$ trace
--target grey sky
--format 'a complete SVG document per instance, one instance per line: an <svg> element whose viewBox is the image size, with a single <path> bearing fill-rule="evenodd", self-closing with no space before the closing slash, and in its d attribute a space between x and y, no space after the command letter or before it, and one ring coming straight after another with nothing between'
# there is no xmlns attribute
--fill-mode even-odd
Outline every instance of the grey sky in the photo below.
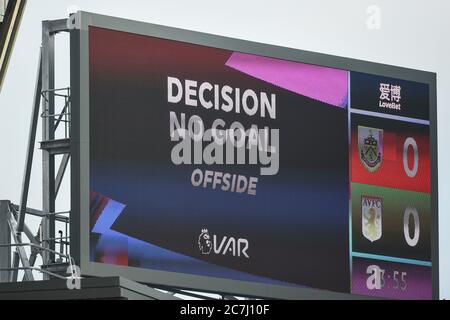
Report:
<svg viewBox="0 0 450 320"><path fill-rule="evenodd" d="M450 225L450 168L446 164L450 163L450 127L446 123L450 118L450 43L448 39L450 32L450 22L448 15L450 4L449 0L339 0L280 0L276 1L246 0L208 1L156 0L150 1L136 0L29 0L8 73L0 97L0 198L18 202L21 184L41 33L41 21L66 17L68 7L74 5L84 10L89 11L249 40L342 56L436 72L438 76L439 158L441 254L441 295L445 298L450 298L450 275L443 270L450 270L450 233L446 232ZM57 43L58 48L57 69L57 86L67 86L69 77L67 71L68 36L61 36ZM40 176L41 172L41 153L36 151L29 206L39 208L41 204ZM382 19L380 30L368 30L366 8L375 4L381 8ZM67 182L61 190L58 210L68 209L69 190ZM36 221L31 221L32 228L37 228Z"/></svg>

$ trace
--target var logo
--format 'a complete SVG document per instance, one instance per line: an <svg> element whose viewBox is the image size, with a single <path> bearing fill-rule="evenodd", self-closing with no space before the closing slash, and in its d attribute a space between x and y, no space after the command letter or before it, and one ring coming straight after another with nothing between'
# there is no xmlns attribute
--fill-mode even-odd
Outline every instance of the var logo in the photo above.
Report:
<svg viewBox="0 0 450 320"><path fill-rule="evenodd" d="M231 255L235 257L239 257L243 256L249 259L249 256L247 252L249 247L249 243L247 239L237 239L233 237L229 237L225 236L221 238L214 234L212 239L208 230L209 229L202 229L201 233L198 240L198 244L200 252L204 255L208 255L212 253L219 255Z"/></svg>

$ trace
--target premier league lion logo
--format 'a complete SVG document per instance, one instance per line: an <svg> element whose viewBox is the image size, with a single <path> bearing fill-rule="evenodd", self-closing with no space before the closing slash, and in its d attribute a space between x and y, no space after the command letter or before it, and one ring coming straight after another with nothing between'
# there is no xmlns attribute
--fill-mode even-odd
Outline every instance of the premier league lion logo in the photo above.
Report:
<svg viewBox="0 0 450 320"><path fill-rule="evenodd" d="M212 249L212 244L209 233L207 229L203 229L199 237L198 244L199 245L199 249L203 255L209 255Z"/></svg>
<svg viewBox="0 0 450 320"><path fill-rule="evenodd" d="M359 154L360 160L363 165L369 172L374 173L379 169L382 164L383 160L383 130L379 129L358 126L358 140Z"/></svg>

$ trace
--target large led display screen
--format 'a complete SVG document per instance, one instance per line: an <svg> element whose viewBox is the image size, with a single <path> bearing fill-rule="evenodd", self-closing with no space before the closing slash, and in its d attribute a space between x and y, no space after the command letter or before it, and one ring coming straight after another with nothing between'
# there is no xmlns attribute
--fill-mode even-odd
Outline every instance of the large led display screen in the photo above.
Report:
<svg viewBox="0 0 450 320"><path fill-rule="evenodd" d="M129 270L148 270L260 285L300 289L319 289L329 292L398 299L431 299L433 295L432 274L430 122L430 89L428 84L254 54L91 26L88 30L89 124L89 262L120 267ZM158 279L138 277L141 282L158 283Z"/></svg>

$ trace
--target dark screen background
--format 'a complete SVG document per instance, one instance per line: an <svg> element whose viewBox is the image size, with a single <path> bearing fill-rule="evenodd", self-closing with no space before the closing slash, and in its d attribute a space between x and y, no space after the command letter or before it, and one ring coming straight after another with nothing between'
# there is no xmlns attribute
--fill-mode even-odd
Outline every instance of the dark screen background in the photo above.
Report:
<svg viewBox="0 0 450 320"><path fill-rule="evenodd" d="M288 91L224 66L233 52L96 28L90 28L90 191L97 192L127 206L112 227L115 231L184 255L243 272L300 285L343 292L350 291L349 240L349 166L348 115L346 109L332 106ZM174 144L169 139L169 111L201 116L207 128L215 119L222 118L228 125L237 120L248 128L253 124L280 129L280 170L277 176L259 176L260 166L241 165L227 166L174 166L170 157ZM169 105L167 101L167 76L241 88L277 94L277 120L185 106L181 104ZM193 187L190 181L192 171L197 168L259 177L256 197ZM249 259L220 255L203 256L199 251L197 241L202 228L208 228L211 234L249 239ZM202 274L186 269L181 263L178 272Z"/></svg>

